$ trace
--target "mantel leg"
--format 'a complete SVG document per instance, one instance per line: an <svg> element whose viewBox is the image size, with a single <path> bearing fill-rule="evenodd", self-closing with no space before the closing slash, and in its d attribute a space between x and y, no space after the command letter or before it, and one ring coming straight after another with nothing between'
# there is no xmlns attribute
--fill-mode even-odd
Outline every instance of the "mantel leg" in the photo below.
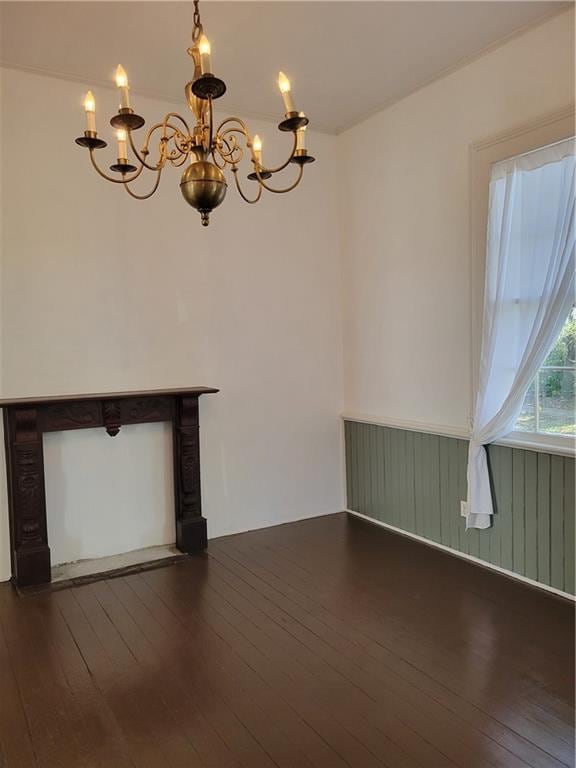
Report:
<svg viewBox="0 0 576 768"><path fill-rule="evenodd" d="M183 552L190 553L204 550L207 546L207 529L206 520L201 515L200 459L198 405L198 396L185 396L176 398L176 410L174 422L174 481L176 524L176 547Z"/></svg>
<svg viewBox="0 0 576 768"><path fill-rule="evenodd" d="M36 408L24 407L4 410L4 418L10 522L12 547L11 551L13 580L19 587L51 582L50 554L47 538L46 505L45 494L42 433L38 429L37 419L38 413Z"/></svg>

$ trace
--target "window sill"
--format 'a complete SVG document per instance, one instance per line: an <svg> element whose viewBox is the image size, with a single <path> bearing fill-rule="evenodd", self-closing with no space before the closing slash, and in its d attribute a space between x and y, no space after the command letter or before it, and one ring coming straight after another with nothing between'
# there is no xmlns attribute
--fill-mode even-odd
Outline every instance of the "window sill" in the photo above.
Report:
<svg viewBox="0 0 576 768"><path fill-rule="evenodd" d="M494 442L500 445L515 447L534 451L573 457L576 456L576 439L572 436L522 432L515 431Z"/></svg>

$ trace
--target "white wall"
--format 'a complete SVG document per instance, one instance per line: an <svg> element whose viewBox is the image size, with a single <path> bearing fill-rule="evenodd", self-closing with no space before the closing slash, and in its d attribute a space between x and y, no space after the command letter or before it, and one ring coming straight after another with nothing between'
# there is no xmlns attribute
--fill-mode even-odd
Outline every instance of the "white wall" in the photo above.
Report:
<svg viewBox="0 0 576 768"><path fill-rule="evenodd" d="M341 202L345 305L345 411L467 429L471 406L471 371L469 269L469 145L569 105L574 99L574 17L571 11L554 18L370 118L340 137L339 152L345 180Z"/></svg>
<svg viewBox="0 0 576 768"><path fill-rule="evenodd" d="M270 196L253 208L239 201L233 189L206 231L180 197L177 171L167 171L157 196L140 204L95 176L73 138L82 131L81 85L4 70L0 150L5 149L1 175L5 190L1 294L4 396L196 385L220 386L222 393L201 399L203 500L211 537L338 510L343 508L341 442L338 414L344 410L466 428L470 410L468 145L568 104L573 100L573 15L562 14L407 98L337 138L310 133L311 149L319 158L298 190L286 196ZM168 432L154 424L123 430L113 443L103 432L56 433L46 440L48 501L54 561L111 553L168 540L173 537ZM0 579L10 576L4 491L0 495ZM96 92L100 129L115 106L114 91ZM138 99L138 108L151 118L174 106ZM268 151L276 152L275 126L256 123ZM110 519L126 522L114 543L106 535ZM344 383L342 382L341 303L344 307ZM341 188L339 223L336 193Z"/></svg>
<svg viewBox="0 0 576 768"><path fill-rule="evenodd" d="M133 201L122 189L102 181L90 168L87 154L73 143L84 129L81 98L87 86L4 69L2 97L3 186L11 192L4 197L2 312L2 393L5 397L198 385L218 386L222 393L201 398L202 472L204 510L211 537L343 509L339 413L342 408L341 296L335 174L336 138L310 132L310 147L320 161L308 169L303 184L289 195L267 195L257 207L243 204L232 187L207 230L180 196L178 169L166 169L159 192L148 202ZM170 478L166 475L170 448L165 431L152 424L123 430L115 439L90 431L50 435L45 446L50 527L54 561L123 551L173 538ZM111 137L104 115L114 114L116 93L99 90L96 94L99 131ZM272 124L256 123L272 162L286 146ZM0 579L9 577L4 488L0 524ZM138 109L151 121L175 106L137 98ZM124 520L124 527L113 542L106 540L110 519ZM113 146L98 156L115 163Z"/></svg>

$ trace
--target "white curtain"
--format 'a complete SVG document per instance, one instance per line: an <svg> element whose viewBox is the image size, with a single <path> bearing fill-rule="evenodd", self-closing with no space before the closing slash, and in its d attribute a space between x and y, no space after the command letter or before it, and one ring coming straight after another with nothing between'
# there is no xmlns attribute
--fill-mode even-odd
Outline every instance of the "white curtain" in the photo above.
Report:
<svg viewBox="0 0 576 768"><path fill-rule="evenodd" d="M468 506L467 528L486 528L490 526L493 509L485 445L513 430L529 386L557 337L574 301L575 277L575 171L574 140L570 139L496 164L492 168L490 187L481 359L468 462Z"/></svg>

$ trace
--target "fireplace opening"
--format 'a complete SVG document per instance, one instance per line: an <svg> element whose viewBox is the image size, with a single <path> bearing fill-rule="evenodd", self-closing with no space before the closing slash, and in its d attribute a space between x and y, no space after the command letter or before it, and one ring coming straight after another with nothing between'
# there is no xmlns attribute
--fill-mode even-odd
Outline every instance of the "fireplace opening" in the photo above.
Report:
<svg viewBox="0 0 576 768"><path fill-rule="evenodd" d="M164 545L175 545L174 494L172 451L172 425L167 422L124 426L112 440L102 428L49 433L44 436L44 459L48 536L54 575L65 573L60 565L114 556ZM114 559L113 563L121 563L123 559Z"/></svg>

